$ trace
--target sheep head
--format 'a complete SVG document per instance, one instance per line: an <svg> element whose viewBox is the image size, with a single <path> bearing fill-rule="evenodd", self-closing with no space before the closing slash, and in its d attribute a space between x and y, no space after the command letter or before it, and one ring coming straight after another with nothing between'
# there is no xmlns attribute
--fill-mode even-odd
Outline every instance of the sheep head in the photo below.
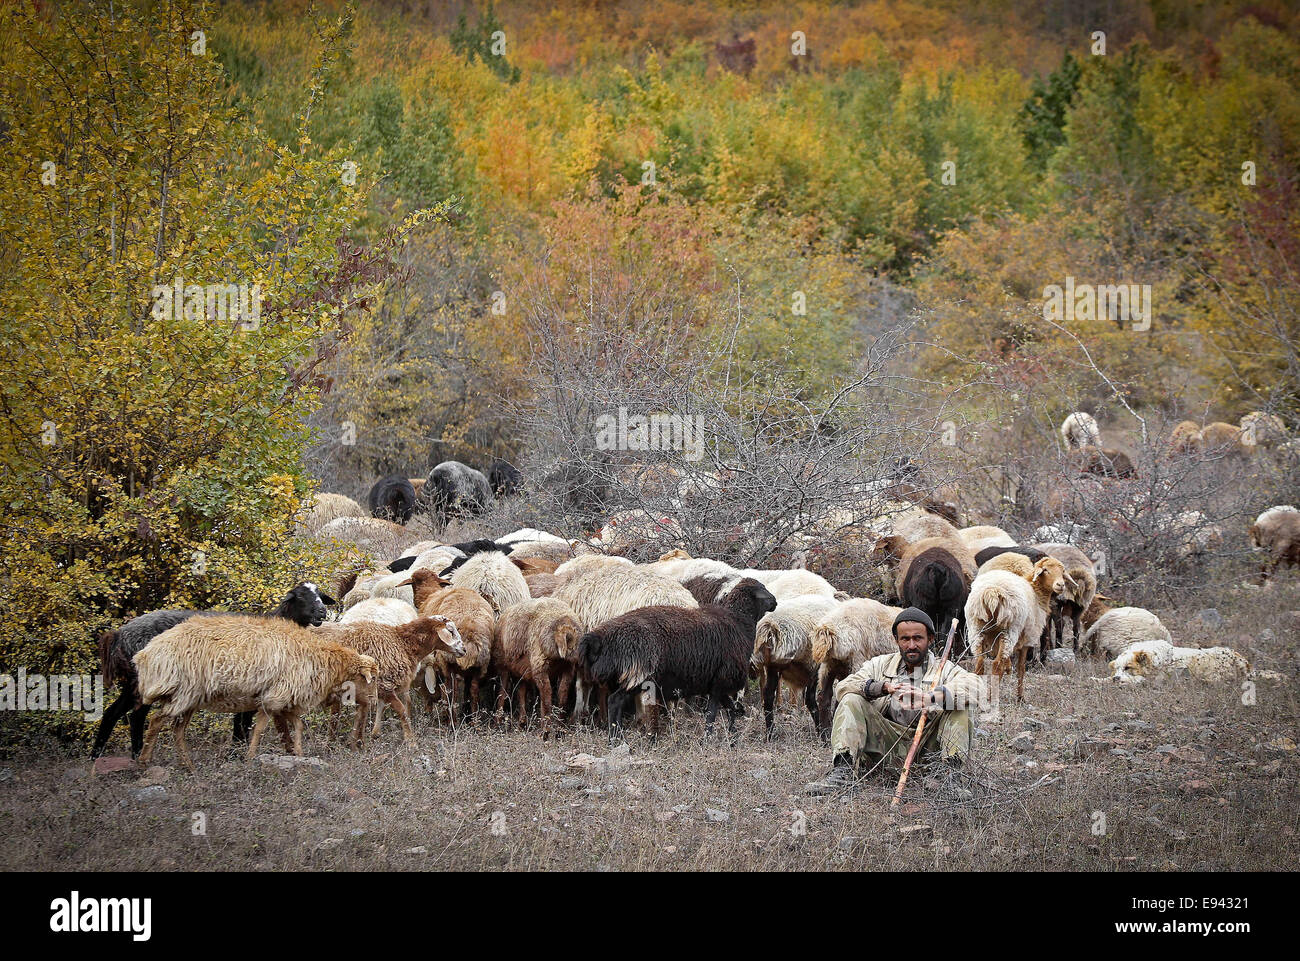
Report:
<svg viewBox="0 0 1300 961"><path fill-rule="evenodd" d="M576 619L568 615L564 615L555 622L553 635L556 650L563 659L571 662L577 659L579 643L582 635L582 631Z"/></svg>
<svg viewBox="0 0 1300 961"><path fill-rule="evenodd" d="M1030 581L1039 593L1048 596L1062 596L1065 590L1066 578L1063 564L1055 558L1049 556L1041 559L1034 564L1034 571Z"/></svg>
<svg viewBox="0 0 1300 961"><path fill-rule="evenodd" d="M340 687L343 692L351 691L357 705L373 705L378 699L378 683L379 671L377 661L369 655L358 654L353 671Z"/></svg>
<svg viewBox="0 0 1300 961"><path fill-rule="evenodd" d="M464 656L466 652L466 645L454 622L442 615L425 615L401 627L406 635L417 639L422 654L427 654L435 650L442 650L457 658Z"/></svg>

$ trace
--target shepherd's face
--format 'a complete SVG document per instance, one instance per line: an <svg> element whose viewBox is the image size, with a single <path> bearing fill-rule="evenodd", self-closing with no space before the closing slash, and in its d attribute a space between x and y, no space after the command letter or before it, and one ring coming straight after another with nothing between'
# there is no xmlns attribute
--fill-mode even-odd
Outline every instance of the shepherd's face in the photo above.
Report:
<svg viewBox="0 0 1300 961"><path fill-rule="evenodd" d="M904 662L910 667L915 667L923 662L933 638L926 626L918 622L904 621L897 625L896 641Z"/></svg>

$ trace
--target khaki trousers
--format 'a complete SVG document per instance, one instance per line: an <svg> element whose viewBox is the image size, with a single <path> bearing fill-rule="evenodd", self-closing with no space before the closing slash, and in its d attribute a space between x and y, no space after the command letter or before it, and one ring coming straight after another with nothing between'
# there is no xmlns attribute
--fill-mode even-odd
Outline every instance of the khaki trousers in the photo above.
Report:
<svg viewBox="0 0 1300 961"><path fill-rule="evenodd" d="M849 753L856 763L864 752L879 756L892 755L902 762L910 749L915 729L902 726L887 718L882 713L888 699L883 697L870 702L855 692L845 695L836 708L832 727L831 742L835 754ZM917 755L938 745L943 757L965 758L970 750L972 735L972 720L969 710L955 710L931 713L927 720Z"/></svg>

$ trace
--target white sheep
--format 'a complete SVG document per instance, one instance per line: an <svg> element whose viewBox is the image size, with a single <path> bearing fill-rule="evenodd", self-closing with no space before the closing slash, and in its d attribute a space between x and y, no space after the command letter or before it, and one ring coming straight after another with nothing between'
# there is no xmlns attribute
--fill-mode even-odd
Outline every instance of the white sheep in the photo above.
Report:
<svg viewBox="0 0 1300 961"><path fill-rule="evenodd" d="M982 674L986 655L993 657L993 675L999 678L1007 673L1014 656L1018 674L1017 695L1023 702L1023 682L1025 663L1030 650L1038 647L1049 617L1052 598L1065 589L1065 571L1060 561L1050 556L1035 562L1030 580L1007 570L991 570L979 574L972 584L964 609L969 646L976 659L976 675Z"/></svg>
<svg viewBox="0 0 1300 961"><path fill-rule="evenodd" d="M1086 412L1076 411L1066 417L1060 427L1060 432L1065 442L1067 449L1076 449L1092 446L1101 446L1099 426L1095 418Z"/></svg>
<svg viewBox="0 0 1300 961"><path fill-rule="evenodd" d="M805 703L816 725L820 728L816 699L816 680L818 665L812 654L811 634L814 627L838 605L834 599L816 595L806 595L787 600L779 600L778 607L761 618L757 625L751 667L762 673L762 691L766 728L770 734L774 725L773 711L782 680L793 688L803 690Z"/></svg>
<svg viewBox="0 0 1300 961"><path fill-rule="evenodd" d="M1015 547L1019 543L1004 530L995 526L982 525L960 529L957 534L970 550L972 554L977 554L982 550L989 547Z"/></svg>
<svg viewBox="0 0 1300 961"><path fill-rule="evenodd" d="M1249 671L1249 664L1243 656L1227 647L1195 648L1177 647L1165 640L1149 640L1135 643L1124 650L1108 665L1112 671L1112 680L1125 683L1140 683L1154 677L1185 674L1204 682L1232 681Z"/></svg>
<svg viewBox="0 0 1300 961"><path fill-rule="evenodd" d="M1300 510L1291 505L1281 505L1270 508L1259 515L1250 530L1250 540L1255 549L1268 551L1268 557L1261 569L1261 576L1265 578L1283 563L1293 567L1300 566Z"/></svg>
<svg viewBox="0 0 1300 961"><path fill-rule="evenodd" d="M360 622L372 622L394 626L400 625L415 619L418 615L415 606L401 599L393 597L380 597L363 600L346 611L338 623L345 624Z"/></svg>
<svg viewBox="0 0 1300 961"><path fill-rule="evenodd" d="M1080 642L1079 651L1084 654L1095 652L1109 660L1115 658L1124 649L1141 642L1154 641L1172 642L1171 634L1156 615L1144 609L1135 607L1123 607L1106 610L1085 632Z"/></svg>
<svg viewBox="0 0 1300 961"><path fill-rule="evenodd" d="M829 727L831 716L830 708L837 683L860 668L865 661L872 657L897 650L892 631L893 620L901 610L868 598L855 598L841 602L814 625L810 638L813 657L818 664L817 699L819 728L824 730Z"/></svg>
<svg viewBox="0 0 1300 961"><path fill-rule="evenodd" d="M496 618L512 606L530 600L531 596L522 572L505 554L497 551L483 551L473 555L450 575L451 584L475 590L489 602Z"/></svg>

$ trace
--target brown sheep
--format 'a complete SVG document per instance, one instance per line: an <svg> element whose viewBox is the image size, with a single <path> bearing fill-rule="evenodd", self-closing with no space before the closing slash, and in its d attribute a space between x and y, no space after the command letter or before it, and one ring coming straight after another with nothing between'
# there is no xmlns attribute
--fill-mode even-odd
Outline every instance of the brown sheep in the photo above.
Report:
<svg viewBox="0 0 1300 961"><path fill-rule="evenodd" d="M1194 421L1186 420L1178 423L1172 432L1169 443L1169 451L1174 454L1191 454L1201 452L1203 445L1202 436L1200 427Z"/></svg>
<svg viewBox="0 0 1300 961"><path fill-rule="evenodd" d="M530 594L533 598L549 597L560 584L560 579L552 573L538 573L525 576L525 581L528 586Z"/></svg>
<svg viewBox="0 0 1300 961"><path fill-rule="evenodd" d="M550 598L539 598L515 605L504 613L496 629L490 664L500 680L496 709L498 717L502 715L507 695L513 679L519 680L514 696L517 700L520 727L525 723L528 688L536 690L539 696L544 740L549 736L553 705L563 710L575 678L576 653L582 630L572 610L563 602Z"/></svg>
<svg viewBox="0 0 1300 961"><path fill-rule="evenodd" d="M1077 654L1082 631L1081 624L1082 615L1092 603L1097 591L1096 571L1091 559L1078 548L1067 544L1049 543L1032 545L1061 561L1064 568L1065 590L1052 604L1049 628L1045 634L1040 649L1043 653L1052 646L1060 646L1063 641L1064 627L1064 618L1069 616L1072 626L1072 647ZM1051 643L1054 633L1055 643Z"/></svg>
<svg viewBox="0 0 1300 961"><path fill-rule="evenodd" d="M1073 467L1082 473L1117 478L1131 478L1137 476L1137 471L1128 455L1114 448L1094 447L1087 447L1069 452L1068 461Z"/></svg>
<svg viewBox="0 0 1300 961"><path fill-rule="evenodd" d="M1285 505L1272 507L1260 514L1250 529L1250 541L1255 548L1268 551L1269 556L1261 568L1261 579L1266 579L1282 562L1291 567L1300 566L1300 512L1293 506Z"/></svg>
<svg viewBox="0 0 1300 961"><path fill-rule="evenodd" d="M526 578L530 575L541 573L553 574L559 565L558 561L540 557L516 557L512 555L510 559Z"/></svg>
<svg viewBox="0 0 1300 961"><path fill-rule="evenodd" d="M452 723L456 720L456 687L458 679L467 685L461 704L462 711L468 706L471 714L476 715L479 709L479 693L481 682L489 666L496 621L490 604L477 592L468 588L455 586L432 570L420 569L413 572L408 581L413 588L417 609L422 616L439 615L449 618L456 624L464 645L464 654L454 657L445 652L435 652L421 661L425 692L430 695L434 694L439 677L448 689Z"/></svg>
<svg viewBox="0 0 1300 961"><path fill-rule="evenodd" d="M435 651L446 651L453 657L463 655L466 649L453 622L441 615L423 616L396 627L372 622L327 625L313 629L324 638L344 645L374 658L378 666L377 690L380 701L376 706L373 736L379 735L384 702L390 704L397 711L407 744L415 744L415 737L409 714L409 690L419 662ZM364 737L368 706L359 703L353 737L354 746L359 747ZM335 728L340 701L331 701L331 735Z"/></svg>
<svg viewBox="0 0 1300 961"><path fill-rule="evenodd" d="M1246 451L1241 442L1242 431L1240 427L1224 422L1213 422L1205 427L1201 433L1203 450L1207 453L1216 453L1239 454Z"/></svg>

